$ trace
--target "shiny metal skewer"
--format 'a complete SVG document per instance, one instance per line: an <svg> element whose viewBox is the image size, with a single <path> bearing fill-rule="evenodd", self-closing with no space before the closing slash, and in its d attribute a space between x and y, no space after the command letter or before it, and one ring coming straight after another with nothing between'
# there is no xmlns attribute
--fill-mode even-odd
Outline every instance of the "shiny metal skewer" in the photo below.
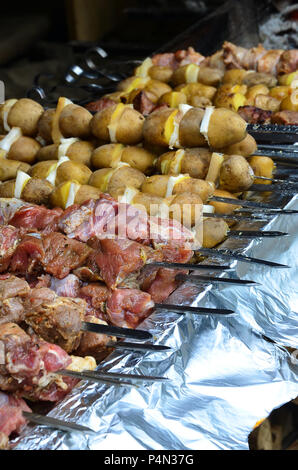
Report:
<svg viewBox="0 0 298 470"><path fill-rule="evenodd" d="M32 422L36 424L43 425L55 429L61 430L65 432L81 432L90 434L94 434L96 432L91 429L87 427L74 423L67 421L61 420L47 416L45 416L34 413L23 411L22 413L25 419Z"/></svg>

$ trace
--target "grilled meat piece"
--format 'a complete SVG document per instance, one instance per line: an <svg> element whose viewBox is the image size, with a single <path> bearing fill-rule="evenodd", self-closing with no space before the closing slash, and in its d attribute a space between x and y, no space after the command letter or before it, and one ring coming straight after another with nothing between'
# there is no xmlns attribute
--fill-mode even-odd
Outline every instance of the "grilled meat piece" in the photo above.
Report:
<svg viewBox="0 0 298 470"><path fill-rule="evenodd" d="M247 122L253 124L270 124L271 121L272 111L268 111L252 106L243 106L238 108L238 114Z"/></svg>
<svg viewBox="0 0 298 470"><path fill-rule="evenodd" d="M274 124L289 125L298 125L298 112L296 111L287 111L283 110L285 111L280 111L273 114L271 118L271 122Z"/></svg>

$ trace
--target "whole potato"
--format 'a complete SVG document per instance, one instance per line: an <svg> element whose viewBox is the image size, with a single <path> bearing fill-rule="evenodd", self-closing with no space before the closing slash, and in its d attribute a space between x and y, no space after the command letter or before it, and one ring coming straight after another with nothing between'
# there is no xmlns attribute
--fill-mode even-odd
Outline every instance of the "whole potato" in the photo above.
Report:
<svg viewBox="0 0 298 470"><path fill-rule="evenodd" d="M57 164L57 161L53 160L46 160L48 161L44 161L37 163L31 167L30 166L29 175L34 178L45 179L46 179L51 171L55 169Z"/></svg>
<svg viewBox="0 0 298 470"><path fill-rule="evenodd" d="M44 111L39 120L37 126L37 135L44 141L46 145L48 145L52 143L52 127L53 119L56 110L53 108L51 108Z"/></svg>
<svg viewBox="0 0 298 470"><path fill-rule="evenodd" d="M247 157L253 154L257 149L257 144L254 138L249 134L247 134L245 138L239 142L226 147L220 150L221 153L229 155L235 154L236 155L242 155L243 157Z"/></svg>
<svg viewBox="0 0 298 470"><path fill-rule="evenodd" d="M179 156L179 151L174 151L168 152L160 156L157 162L157 170L163 174L188 174L194 178L204 179L207 174L210 161L212 155L208 148L201 147L196 148L185 149L183 156L179 161L178 165L176 164L177 154Z"/></svg>
<svg viewBox="0 0 298 470"><path fill-rule="evenodd" d="M167 125L176 112L178 111L171 108L153 111L147 118L144 123L143 132L144 138L146 143L152 145L164 146L168 147L171 134L167 135ZM171 132L174 128L172 125Z"/></svg>
<svg viewBox="0 0 298 470"><path fill-rule="evenodd" d="M173 74L173 72L172 68L165 66L153 66L149 69L148 74L151 79L161 81L167 83L170 81Z"/></svg>
<svg viewBox="0 0 298 470"><path fill-rule="evenodd" d="M7 124L6 120L10 110L14 104L19 100L16 99L7 99L9 100L5 100L4 103L0 104L0 133L2 134L6 134L9 130L9 128L7 128Z"/></svg>
<svg viewBox="0 0 298 470"><path fill-rule="evenodd" d="M206 218L203 222L203 242L202 246L205 248L212 248L222 242L226 237L229 230L228 224L222 219Z"/></svg>
<svg viewBox="0 0 298 470"><path fill-rule="evenodd" d="M14 198L15 190L15 179L11 179L13 180L8 180L1 183L0 186L0 198Z"/></svg>
<svg viewBox="0 0 298 470"><path fill-rule="evenodd" d="M172 91L172 88L164 82L156 80L151 80L145 85L144 89L148 97L153 103L157 103L160 97L163 95Z"/></svg>
<svg viewBox="0 0 298 470"><path fill-rule="evenodd" d="M176 194L172 200L169 209L170 217L176 220L186 227L190 228L196 225L201 221L203 204L202 200L198 194L194 193L186 192L181 192L183 193Z"/></svg>
<svg viewBox="0 0 298 470"><path fill-rule="evenodd" d="M280 106L280 101L270 96L260 94L255 97L255 99L254 103L256 107L269 111L277 112L279 110Z"/></svg>
<svg viewBox="0 0 298 470"><path fill-rule="evenodd" d="M42 180L35 178L31 178L26 184L23 190L21 195L22 199L29 203L41 205L48 205L51 195L54 189L54 187L50 182L46 180Z"/></svg>
<svg viewBox="0 0 298 470"><path fill-rule="evenodd" d="M173 91L163 94L159 99L158 104L166 104L171 108L178 108L180 104L186 104L187 102L187 98L185 94L181 92Z"/></svg>
<svg viewBox="0 0 298 470"><path fill-rule="evenodd" d="M138 143L142 140L143 134L143 127L145 119L139 112L133 109L128 105L122 109L116 123L116 130L115 134L117 142L129 145L133 145ZM104 109L96 114L91 121L90 125L91 127L91 131L94 136L104 141L109 142L110 140L109 126L114 112L119 105L115 105Z"/></svg>
<svg viewBox="0 0 298 470"><path fill-rule="evenodd" d="M196 96L191 96L189 100L188 99L188 104L194 107L199 107L204 108L212 105L212 101L208 98L204 97L200 97L195 95Z"/></svg>
<svg viewBox="0 0 298 470"><path fill-rule="evenodd" d="M21 128L22 132L25 136L33 137L37 135L38 129L38 122L44 111L43 107L38 103L30 99L26 98L22 98L17 101L12 107L9 112L7 122L10 127L17 127Z"/></svg>
<svg viewBox="0 0 298 470"><path fill-rule="evenodd" d="M215 187L213 183L203 180L192 178L186 178L176 183L173 189L173 195L185 192L187 192L199 195L202 201L205 202L213 195Z"/></svg>
<svg viewBox="0 0 298 470"><path fill-rule="evenodd" d="M154 167L155 159L156 161L156 156L152 153L142 147L128 146L123 149L122 156L122 162L129 164L133 168L140 171L145 174L151 174Z"/></svg>
<svg viewBox="0 0 298 470"><path fill-rule="evenodd" d="M254 172L255 176L260 176L269 178L273 178L273 173L275 168L275 164L273 160L270 158L266 156L252 156L248 161ZM256 178L254 183L269 184L272 182Z"/></svg>
<svg viewBox="0 0 298 470"><path fill-rule="evenodd" d="M141 191L145 193L148 193L158 197L162 198L166 197L167 189L169 178L167 175L154 175L147 178L146 179L143 183L141 187Z"/></svg>
<svg viewBox="0 0 298 470"><path fill-rule="evenodd" d="M297 113L298 109L298 103L297 90L296 90L292 92L291 96L289 96L285 98L281 101L280 108L281 110L296 111Z"/></svg>
<svg viewBox="0 0 298 470"><path fill-rule="evenodd" d="M220 149L225 147L239 142L243 140L246 136L246 131L247 123L238 114L231 110L224 108L216 108L212 114L210 119L208 131L208 138L210 147L216 149Z"/></svg>
<svg viewBox="0 0 298 470"><path fill-rule="evenodd" d="M76 162L70 160L63 163L57 168L56 179L56 185L58 185L65 181L72 180L70 181L75 181L82 185L87 184L92 174L92 172L86 165Z"/></svg>
<svg viewBox="0 0 298 470"><path fill-rule="evenodd" d="M265 73L255 72L248 72L243 78L243 84L245 84L249 87L253 87L253 86L262 84L270 88L274 87L277 83L277 80L273 75Z"/></svg>
<svg viewBox="0 0 298 470"><path fill-rule="evenodd" d="M229 84L233 85L238 84L242 84L244 78L247 74L248 73L247 70L241 69L232 69L225 71L223 78L223 83L225 84Z"/></svg>
<svg viewBox="0 0 298 470"><path fill-rule="evenodd" d="M179 128L179 140L182 147L196 147L207 146L207 142L204 136L198 132L202 120L204 116L204 110L199 108L192 108L184 115L180 123Z"/></svg>
<svg viewBox="0 0 298 470"><path fill-rule="evenodd" d="M183 84L176 87L174 91L178 91L184 93L186 96L188 100L190 100L192 96L206 97L207 98L211 100L213 99L216 93L217 89L214 87L208 86L201 83L190 83L188 84Z"/></svg>
<svg viewBox="0 0 298 470"><path fill-rule="evenodd" d="M247 190L253 184L254 180L254 175L253 171L251 167L245 158L239 155L231 155L225 159L221 167L220 174L220 189L227 190L231 192L239 192Z"/></svg>
<svg viewBox="0 0 298 470"><path fill-rule="evenodd" d="M230 214L240 207L241 206L234 204L236 205L229 204L212 200L208 203L215 208L215 213L222 214ZM234 195L227 191L219 189L215 189L214 194L214 196L232 199L238 200L237 199Z"/></svg>
<svg viewBox="0 0 298 470"><path fill-rule="evenodd" d="M108 169L101 169L94 172L91 176L89 180L89 185L94 186L100 189L107 192L112 195L112 197L116 198L124 192L127 186L137 188L135 189L140 189L142 184L146 179L145 175L137 170L132 168L128 166L124 166L114 170Z"/></svg>
<svg viewBox="0 0 298 470"><path fill-rule="evenodd" d="M22 162L13 160L9 160L5 158L1 158L0 161L0 181L5 181L13 179L15 179L19 170L28 173L31 167L29 164Z"/></svg>
<svg viewBox="0 0 298 470"><path fill-rule="evenodd" d="M258 84L260 85L256 85L249 88L246 94L247 101L247 105L254 105L256 96L260 94L264 95L268 95L269 93L269 88L266 86L262 84Z"/></svg>
<svg viewBox="0 0 298 470"><path fill-rule="evenodd" d="M7 159L16 160L30 164L33 164L36 160L37 154L41 146L37 141L32 138L24 136L21 136L18 140L13 143L7 155Z"/></svg>
<svg viewBox="0 0 298 470"><path fill-rule="evenodd" d="M92 114L86 109L80 106L73 104L69 104L64 107L60 115L59 120L59 126L62 133L64 137L77 137L83 139L88 139L90 136L90 132L89 125L92 118Z"/></svg>

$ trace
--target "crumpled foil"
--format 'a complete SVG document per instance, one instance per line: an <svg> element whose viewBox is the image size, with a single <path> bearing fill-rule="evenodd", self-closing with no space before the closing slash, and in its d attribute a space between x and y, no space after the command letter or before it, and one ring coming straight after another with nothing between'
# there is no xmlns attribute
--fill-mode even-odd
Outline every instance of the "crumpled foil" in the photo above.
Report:
<svg viewBox="0 0 298 470"><path fill-rule="evenodd" d="M100 385L81 383L59 404L50 412L50 416L82 424L94 430L96 434L65 433L38 426L30 428L15 442L15 450L75 450L133 450L140 449L153 450L248 449L248 436L257 421L268 416L273 409L295 398L298 394L297 374L298 370L297 357L290 354L283 346L297 347L297 278L295 269L277 269L234 262L235 270L233 276L260 282L260 286L252 288L232 286L228 287L195 286L185 283L169 297L169 303L231 308L237 313L233 317L180 315L159 310L140 325L142 329L149 330L156 336L156 342L172 346L171 352L148 354L114 352L100 365L98 369L164 376L171 380L167 383L144 384L133 387ZM237 249L250 255L291 265L297 262L297 240L292 236L251 242L230 239L221 246ZM259 222L251 226L264 226L268 229L297 233L298 216L276 216L268 225ZM297 208L297 198L293 198L287 208ZM278 195L279 201L284 204L289 200ZM263 335L273 339L277 344L268 341Z"/></svg>

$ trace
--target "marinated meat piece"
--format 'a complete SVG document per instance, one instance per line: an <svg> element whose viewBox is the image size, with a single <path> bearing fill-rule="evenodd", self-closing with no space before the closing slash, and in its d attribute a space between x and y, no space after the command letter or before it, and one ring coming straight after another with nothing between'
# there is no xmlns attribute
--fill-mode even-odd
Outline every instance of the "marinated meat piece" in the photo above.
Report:
<svg viewBox="0 0 298 470"><path fill-rule="evenodd" d="M133 100L132 103L135 109L145 116L146 116L152 112L155 107L155 105L149 98L144 90L140 90L136 95Z"/></svg>
<svg viewBox="0 0 298 470"><path fill-rule="evenodd" d="M7 270L11 260L13 254L20 240L19 230L12 226L6 225L0 226L0 273Z"/></svg>
<svg viewBox="0 0 298 470"><path fill-rule="evenodd" d="M14 215L20 208L30 206L30 205L19 199L13 198L0 198L0 225L4 225L8 224L11 219L12 219Z"/></svg>
<svg viewBox="0 0 298 470"><path fill-rule="evenodd" d="M91 283L79 289L78 297L84 299L87 303L87 307L86 311L87 315L92 315L98 318L105 319L105 303L109 296L109 291L106 285L99 283Z"/></svg>
<svg viewBox="0 0 298 470"><path fill-rule="evenodd" d="M84 263L93 250L84 243L74 240L72 240L62 234L56 232L42 237L42 240L45 253L41 261L45 271L59 279L66 277L72 270L77 268L84 264Z"/></svg>
<svg viewBox="0 0 298 470"><path fill-rule="evenodd" d="M109 354L113 350L111 347L107 347L108 344L116 341L116 338L105 335L97 334L88 332L84 332L82 336L81 341L79 347L75 353L81 356L93 356L97 361L101 360ZM99 324L105 324L107 323L91 315L86 316L86 321Z"/></svg>
<svg viewBox="0 0 298 470"><path fill-rule="evenodd" d="M298 112L296 111L280 111L278 112L273 114L271 118L271 122L275 124L288 125L298 125Z"/></svg>
<svg viewBox="0 0 298 470"><path fill-rule="evenodd" d="M243 106L238 108L238 114L247 122L253 124L269 124L271 121L272 111L266 111L260 108L257 108L253 106Z"/></svg>
<svg viewBox="0 0 298 470"><path fill-rule="evenodd" d="M122 283L130 274L138 272L148 261L153 260L162 261L162 254L157 252L139 243L124 239L119 239L111 240L107 239L100 242L101 247L101 251L97 253L95 259L100 270L101 276L109 288L114 289L117 285Z"/></svg>
<svg viewBox="0 0 298 470"><path fill-rule="evenodd" d="M153 66L154 65L159 66L163 66L170 67L174 69L176 69L178 66L178 62L175 57L175 54L173 53L163 53L161 54L157 54L152 57Z"/></svg>
<svg viewBox="0 0 298 470"><path fill-rule="evenodd" d="M154 303L149 294L136 289L115 289L112 293L106 303L106 311L109 322L116 326L135 328L149 315L154 307Z"/></svg>
<svg viewBox="0 0 298 470"><path fill-rule="evenodd" d="M41 239L36 236L26 235L17 246L13 255L10 263L9 270L20 275L39 274L42 270L41 262L44 255L44 249L43 244Z"/></svg>
<svg viewBox="0 0 298 470"><path fill-rule="evenodd" d="M116 201L107 195L103 195L99 200L90 200L80 206L74 206L69 208L60 219L59 226L60 229L71 238L75 238L86 243L91 238L95 236L99 238L104 237L107 225L107 224L114 220L118 210L118 205Z"/></svg>
<svg viewBox="0 0 298 470"><path fill-rule="evenodd" d="M164 268L160 268L154 272L148 273L150 276L144 275L143 276L144 281L141 288L150 294L153 301L157 303L163 302L170 294L176 290L180 283L181 282L176 281L176 277L178 273L188 273L184 270L176 270Z"/></svg>
<svg viewBox="0 0 298 470"><path fill-rule="evenodd" d="M1 434L8 437L13 433L19 433L25 425L26 421L23 415L23 411L31 412L31 410L23 399L10 395L0 392L0 443L1 441ZM6 439L3 439L4 444ZM1 450L1 443L0 448ZM3 443L2 446L3 449Z"/></svg>
<svg viewBox="0 0 298 470"><path fill-rule="evenodd" d="M0 279L0 324L10 322L14 322L18 323L24 320L25 316L24 299L30 290L28 283L24 280L18 278L14 276L10 276L5 279Z"/></svg>
<svg viewBox="0 0 298 470"><path fill-rule="evenodd" d="M30 282L30 288L43 288L45 287L50 288L51 282L52 277L49 275L47 274L39 276L36 280L35 278L34 281Z"/></svg>
<svg viewBox="0 0 298 470"><path fill-rule="evenodd" d="M290 49L292 50L287 50L283 52L277 65L276 69L278 74L286 74L297 71L298 69L298 49Z"/></svg>
<svg viewBox="0 0 298 470"><path fill-rule="evenodd" d="M35 333L47 341L52 342L60 346L67 352L75 350L79 346L81 335L81 322L84 318L86 307L85 301L81 299L75 299L57 296L52 290L45 288L39 289L32 289L25 302L26 314L26 323L31 326Z"/></svg>
<svg viewBox="0 0 298 470"><path fill-rule="evenodd" d="M27 334L17 325L13 323L7 323L0 326L0 349L2 357L0 363L0 386L1 390L14 390L21 396L29 396L33 399L40 399L40 393L47 387L56 387L56 389L66 389L65 384L61 382L61 378L54 372L64 369L71 363L71 357L57 345L48 343L41 339L35 336L31 337Z"/></svg>
<svg viewBox="0 0 298 470"><path fill-rule="evenodd" d="M81 288L81 282L79 278L73 274L70 274L63 279L59 279L52 277L51 277L50 281L50 285L44 287L48 287L54 291L58 296L75 298L79 296L80 286Z"/></svg>
<svg viewBox="0 0 298 470"><path fill-rule="evenodd" d="M85 107L86 109L92 113L96 113L108 107L113 106L115 105L115 101L111 100L110 98L104 97L94 102L88 103Z"/></svg>
<svg viewBox="0 0 298 470"><path fill-rule="evenodd" d="M55 209L48 209L42 206L36 206L32 204L21 207L13 216L9 221L10 225L17 227L19 227L39 230L48 233L56 230L59 219L63 213L63 210L59 208Z"/></svg>

